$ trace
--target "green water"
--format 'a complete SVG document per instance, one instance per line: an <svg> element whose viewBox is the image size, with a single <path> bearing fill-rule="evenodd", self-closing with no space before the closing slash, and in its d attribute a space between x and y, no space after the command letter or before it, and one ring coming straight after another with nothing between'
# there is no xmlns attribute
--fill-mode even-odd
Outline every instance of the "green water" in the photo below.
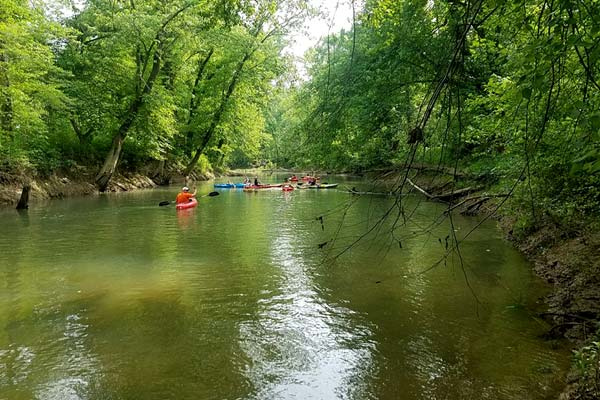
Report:
<svg viewBox="0 0 600 400"><path fill-rule="evenodd" d="M422 273L441 259L451 227L447 220L439 220L441 206L424 202L408 197L401 203L411 218L394 233L399 242L390 239L391 218L353 247L348 247L393 204L389 197L355 197L338 190L245 193L240 190L222 190L220 196L201 198L197 209L178 212L171 206L158 208L159 201L173 199L178 188L165 189L36 203L24 215L8 209L0 209L0 399L556 399L569 359L566 351L540 338L548 327L535 318L535 309L545 288L531 273L529 264L502 239L493 222L483 224L460 248L462 263L456 253L428 273ZM480 220L456 216L452 223L459 239ZM211 182L198 186L201 195L213 191ZM335 263L323 261L337 256Z"/></svg>

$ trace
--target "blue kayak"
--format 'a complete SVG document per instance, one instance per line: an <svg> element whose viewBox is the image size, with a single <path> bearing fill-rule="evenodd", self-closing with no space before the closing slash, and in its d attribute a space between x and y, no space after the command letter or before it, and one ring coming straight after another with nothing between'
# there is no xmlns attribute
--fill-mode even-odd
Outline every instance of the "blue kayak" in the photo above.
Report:
<svg viewBox="0 0 600 400"><path fill-rule="evenodd" d="M217 184L218 183L214 184L214 188L241 188L245 187L245 184L243 183L234 183L236 184L230 183L221 183Z"/></svg>

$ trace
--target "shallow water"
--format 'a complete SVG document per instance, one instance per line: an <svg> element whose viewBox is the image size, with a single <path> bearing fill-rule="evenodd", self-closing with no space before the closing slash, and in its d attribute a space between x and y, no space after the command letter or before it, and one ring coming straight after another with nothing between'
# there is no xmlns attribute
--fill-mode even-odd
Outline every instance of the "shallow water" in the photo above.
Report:
<svg viewBox="0 0 600 400"><path fill-rule="evenodd" d="M474 218L440 219L441 206L407 197L400 203L409 221L399 218L394 240L390 240L391 217L377 226L377 221L393 204L389 197L353 196L340 190L264 191L253 193L223 189L220 196L200 198L198 208L177 213L172 206L158 207L159 201L173 199L178 188L35 203L23 214L0 209L0 399L543 399L556 397L569 361L566 350L540 338L548 327L534 315L545 288L532 274L529 264L504 240L492 221L484 223L461 244L460 251L443 260L447 241L451 247L453 232L460 238L480 221ZM211 182L198 186L201 195L213 191ZM374 226L373 232L351 247L356 238Z"/></svg>

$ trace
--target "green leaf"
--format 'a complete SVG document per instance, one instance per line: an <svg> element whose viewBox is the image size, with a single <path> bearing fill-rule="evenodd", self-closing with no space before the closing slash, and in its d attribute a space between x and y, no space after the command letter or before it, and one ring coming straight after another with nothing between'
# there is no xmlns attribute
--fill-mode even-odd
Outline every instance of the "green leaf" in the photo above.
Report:
<svg viewBox="0 0 600 400"><path fill-rule="evenodd" d="M532 92L532 88L528 87L525 87L521 89L521 93L522 97L528 100L531 98Z"/></svg>
<svg viewBox="0 0 600 400"><path fill-rule="evenodd" d="M596 113L592 115L589 118L590 123L593 130L597 130L600 129L600 113Z"/></svg>

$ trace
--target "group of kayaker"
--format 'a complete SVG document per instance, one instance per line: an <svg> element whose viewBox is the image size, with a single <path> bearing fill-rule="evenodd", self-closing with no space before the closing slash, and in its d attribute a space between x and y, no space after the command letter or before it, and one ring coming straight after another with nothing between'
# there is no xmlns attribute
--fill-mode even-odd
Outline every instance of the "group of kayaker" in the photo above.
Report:
<svg viewBox="0 0 600 400"><path fill-rule="evenodd" d="M243 182L246 185L250 185L254 184L256 186L260 185L260 183L257 176L254 178L254 182L252 183L251 179L246 176Z"/></svg>
<svg viewBox="0 0 600 400"><path fill-rule="evenodd" d="M295 174L286 180L289 182L297 182L301 180L309 185L314 185L320 182L320 177L316 177L308 175L301 177L303 178L298 178Z"/></svg>
<svg viewBox="0 0 600 400"><path fill-rule="evenodd" d="M297 182L301 180L310 186L318 185L320 181L320 177L315 177L307 175L299 179L295 174L287 179L287 183L283 185L283 190L293 190L292 182ZM190 193L190 189L186 186L184 186L181 191L176 198L176 204L180 204L189 203L196 196L197 190L195 189L193 193ZM247 186L251 186L253 185L256 187L261 185L261 183L256 176L253 180L246 176L243 183ZM229 182L230 185L234 186L234 183Z"/></svg>
<svg viewBox="0 0 600 400"><path fill-rule="evenodd" d="M197 192L197 188L193 193L190 193L190 189L186 186L184 186L181 191L176 197L176 204L180 204L189 203L191 199L195 197ZM247 185L252 185L252 181L247 177L245 177L244 184ZM254 185L256 186L260 185L258 177L254 177ZM234 184L229 181L232 186Z"/></svg>

